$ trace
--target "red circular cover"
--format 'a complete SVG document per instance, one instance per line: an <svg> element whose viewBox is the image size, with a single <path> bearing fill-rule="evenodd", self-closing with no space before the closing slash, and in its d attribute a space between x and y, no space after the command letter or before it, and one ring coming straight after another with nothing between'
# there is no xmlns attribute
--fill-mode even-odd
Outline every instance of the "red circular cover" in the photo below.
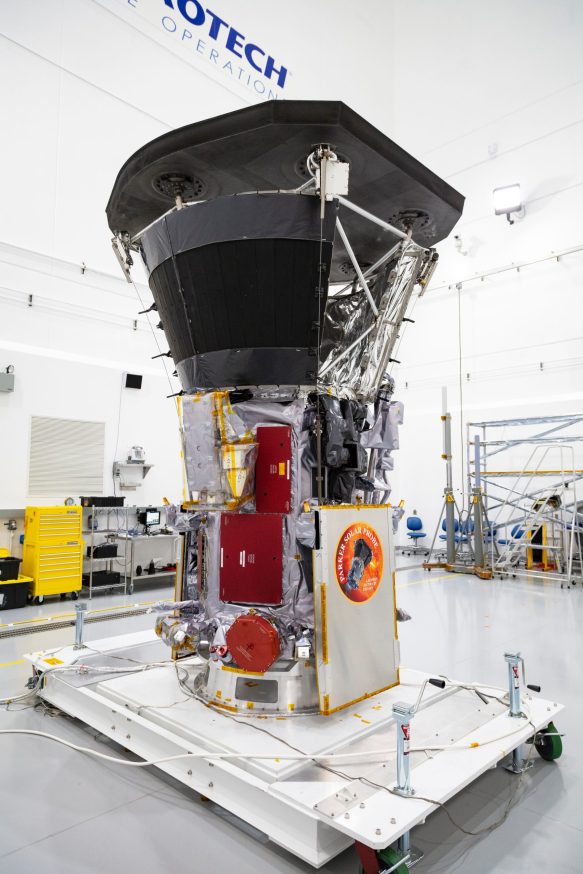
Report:
<svg viewBox="0 0 583 874"><path fill-rule="evenodd" d="M280 654L280 645L279 636L273 624L258 614L243 614L236 619L227 631L226 638L228 647L236 664L242 669L254 672L265 672L273 664Z"/></svg>

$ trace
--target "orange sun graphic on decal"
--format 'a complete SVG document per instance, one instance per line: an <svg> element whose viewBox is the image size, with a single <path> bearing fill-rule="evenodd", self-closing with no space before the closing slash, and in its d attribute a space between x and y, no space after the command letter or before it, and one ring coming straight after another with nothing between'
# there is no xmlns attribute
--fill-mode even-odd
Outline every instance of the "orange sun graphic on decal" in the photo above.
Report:
<svg viewBox="0 0 583 874"><path fill-rule="evenodd" d="M383 551L379 537L374 528L366 523L358 522L351 525L343 532L336 551L335 562L336 577L341 590L348 599L356 603L362 603L368 601L376 592L380 586L383 570Z"/></svg>

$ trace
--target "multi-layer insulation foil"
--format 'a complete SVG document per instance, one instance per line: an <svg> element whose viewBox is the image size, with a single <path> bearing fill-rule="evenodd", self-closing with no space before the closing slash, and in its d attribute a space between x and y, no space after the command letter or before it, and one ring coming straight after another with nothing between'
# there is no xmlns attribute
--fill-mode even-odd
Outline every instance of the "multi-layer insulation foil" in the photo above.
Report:
<svg viewBox="0 0 583 874"><path fill-rule="evenodd" d="M161 637L186 654L201 634L214 641L215 653L225 649L225 632L236 617L248 611L250 604L275 621L283 642L314 629L312 553L317 544L317 511L315 499L317 462L316 430L321 427L321 452L325 481L325 503L352 503L377 497L380 504L387 500L390 489L385 472L390 468L391 452L398 447L398 426L402 421L403 405L390 400L390 386L376 404L365 405L327 395L317 397L305 394L287 402L249 399L238 401L225 392L198 393L182 396L182 411L187 480L191 499L186 510L172 509L169 519L176 529L187 532L184 602L180 609L181 621L158 622ZM272 477L277 486L277 495L286 494L286 506L265 514L257 511L256 470L258 448L269 429ZM231 481L232 471L239 471L240 482L245 484L244 492L236 494ZM369 480L367 449L374 449L375 465ZM275 586L271 566L266 574L266 560L276 566L280 579ZM247 517L249 525L236 525L239 516ZM263 501L269 480L261 480ZM255 530L262 532L265 550L262 554L262 538L254 535ZM280 477L286 482L283 492L277 482ZM225 521L233 520L228 537Z"/></svg>
<svg viewBox="0 0 583 874"><path fill-rule="evenodd" d="M182 426L188 501L169 515L185 541L181 600L175 616L158 622L159 635L180 652L190 652L200 636L209 641L212 658L229 661L229 627L243 611L252 614L237 626L245 634L270 622L286 654L296 639L299 660L314 626L312 563L322 529L318 514L330 506L388 504L391 466L403 409L392 401L391 368L413 293L422 294L437 261L433 246L447 235L462 213L463 197L344 104L334 101L270 101L172 131L144 146L121 168L107 208L115 252L128 279L135 251L143 257L154 302L182 388ZM402 511L392 511L393 525Z"/></svg>

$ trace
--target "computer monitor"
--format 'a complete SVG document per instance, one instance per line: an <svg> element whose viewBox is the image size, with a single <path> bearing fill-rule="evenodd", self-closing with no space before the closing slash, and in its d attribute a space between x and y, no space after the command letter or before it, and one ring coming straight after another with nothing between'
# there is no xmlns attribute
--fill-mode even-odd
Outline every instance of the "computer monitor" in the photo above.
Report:
<svg viewBox="0 0 583 874"><path fill-rule="evenodd" d="M146 508L138 513L138 522L143 525L148 526L155 526L160 524L160 511L155 508Z"/></svg>

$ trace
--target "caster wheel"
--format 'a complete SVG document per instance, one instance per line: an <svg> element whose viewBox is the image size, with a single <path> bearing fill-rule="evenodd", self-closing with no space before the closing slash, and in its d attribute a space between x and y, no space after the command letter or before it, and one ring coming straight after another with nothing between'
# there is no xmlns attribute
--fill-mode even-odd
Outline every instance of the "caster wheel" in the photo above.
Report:
<svg viewBox="0 0 583 874"><path fill-rule="evenodd" d="M43 604L44 600L44 596L40 595L42 596L38 596L34 599L34 603L38 604L39 605Z"/></svg>
<svg viewBox="0 0 583 874"><path fill-rule="evenodd" d="M72 593L71 591L71 600L75 601L78 600L79 595L77 591L73 591Z"/></svg>
<svg viewBox="0 0 583 874"><path fill-rule="evenodd" d="M393 868L399 861L402 855L390 847L384 849L377 852L377 856L381 865L388 865L389 868ZM405 863L394 868L394 874L408 874L409 869ZM364 874L364 869L362 865L359 868L359 874Z"/></svg>
<svg viewBox="0 0 583 874"><path fill-rule="evenodd" d="M27 601L29 604L33 602L33 597L29 592L27 595Z"/></svg>
<svg viewBox="0 0 583 874"><path fill-rule="evenodd" d="M128 595L132 595L134 591L134 584L132 583L128 586L127 591Z"/></svg>
<svg viewBox="0 0 583 874"><path fill-rule="evenodd" d="M557 759L561 756L563 748L562 745L562 738L556 734L554 734L557 730L552 721L547 727L547 731L551 733L540 738L540 740L535 742L535 747L540 756L546 761L552 761Z"/></svg>
<svg viewBox="0 0 583 874"><path fill-rule="evenodd" d="M65 593L61 593L60 596L60 600L63 601L66 599L66 595Z"/></svg>

